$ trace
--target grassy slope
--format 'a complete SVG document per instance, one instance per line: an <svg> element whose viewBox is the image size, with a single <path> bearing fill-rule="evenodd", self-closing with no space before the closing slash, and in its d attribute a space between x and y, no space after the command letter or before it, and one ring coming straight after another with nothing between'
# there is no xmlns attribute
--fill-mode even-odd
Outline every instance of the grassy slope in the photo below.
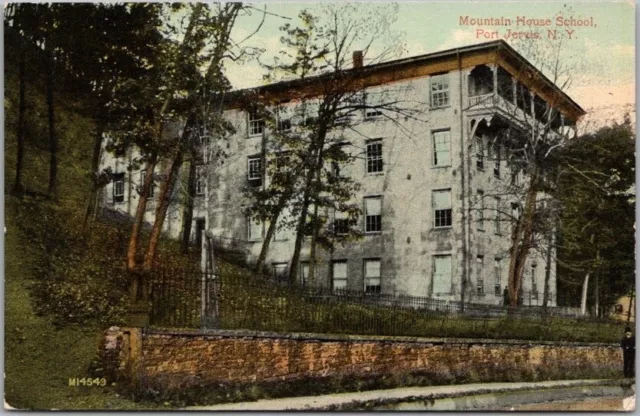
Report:
<svg viewBox="0 0 640 416"><path fill-rule="evenodd" d="M36 316L33 311L28 291L29 284L36 278L29 266L37 256L41 255L36 248L29 244L29 238L14 226L14 213L19 206L14 198L7 196L5 204L7 231L5 238L5 400L11 406L22 409L150 409L158 407L149 403L136 403L117 395L113 387L68 387L69 378L88 376L88 366L96 351L101 330L96 327L68 327L56 331L47 318Z"/></svg>

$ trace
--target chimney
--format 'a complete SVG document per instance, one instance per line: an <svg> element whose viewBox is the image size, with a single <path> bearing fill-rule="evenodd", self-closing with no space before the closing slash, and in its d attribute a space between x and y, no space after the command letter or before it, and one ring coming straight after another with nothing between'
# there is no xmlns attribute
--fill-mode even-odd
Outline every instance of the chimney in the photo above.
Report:
<svg viewBox="0 0 640 416"><path fill-rule="evenodd" d="M353 68L362 68L363 66L363 51L354 51L353 54Z"/></svg>

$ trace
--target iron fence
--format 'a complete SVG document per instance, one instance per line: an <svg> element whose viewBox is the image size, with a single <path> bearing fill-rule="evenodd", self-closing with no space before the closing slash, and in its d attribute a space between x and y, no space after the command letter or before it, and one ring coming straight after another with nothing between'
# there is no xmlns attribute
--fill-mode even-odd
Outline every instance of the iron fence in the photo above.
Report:
<svg viewBox="0 0 640 416"><path fill-rule="evenodd" d="M352 334L460 337L584 340L608 340L619 335L619 327L609 322L592 322L587 326L576 324L575 312L551 307L521 306L513 311L502 305L467 303L463 305L458 301L411 296L328 289L319 287L303 287L264 277L241 277L227 278L207 273L165 269L156 271L152 280L152 309L150 325L159 328L245 329L262 331L338 333Z"/></svg>

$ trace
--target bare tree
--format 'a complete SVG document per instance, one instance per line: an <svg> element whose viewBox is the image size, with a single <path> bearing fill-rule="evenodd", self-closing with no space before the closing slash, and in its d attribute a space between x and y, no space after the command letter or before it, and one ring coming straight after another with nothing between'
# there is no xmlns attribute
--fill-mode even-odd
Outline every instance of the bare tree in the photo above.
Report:
<svg viewBox="0 0 640 416"><path fill-rule="evenodd" d="M271 134L265 144L267 154L276 155L265 159L265 170L271 179L267 187L250 191L256 202L250 213L256 220L269 221L269 226L255 269L262 270L272 237L279 228L291 229L296 235L288 278L292 282L297 279L300 255L304 238L310 236L310 255L309 274L313 279L318 244L331 251L334 244L357 238L361 232L356 227L361 210L351 200L359 185L339 171L364 154L346 140L348 131L361 137L366 135L359 128L363 119L380 117L395 121L401 116L414 117L412 105L405 101L402 87L369 88L377 84L368 78L369 70L363 63L374 64L397 54L402 44L390 27L396 15L393 7L389 8L351 4L323 6L315 15L308 11L300 13L301 27L286 24L281 28L287 33L282 39L285 47L280 58L275 58L275 64L266 66L271 70L269 80L284 78L296 82L288 97L296 105L286 104L250 108L262 120ZM376 39L389 41L377 50ZM286 221L281 219L285 206L288 210ZM278 159L286 159L286 163L279 163Z"/></svg>
<svg viewBox="0 0 640 416"><path fill-rule="evenodd" d="M557 225L557 206L548 201L546 190L553 165L552 155L567 144L576 134L576 111L569 115L565 109L569 100L565 93L571 83L576 64L565 50L565 39L560 35L554 40L519 43L517 47L533 64L521 59L511 63L510 71L519 75L519 79L512 77L508 70L496 65L493 69L486 67L476 67L470 74L470 107L487 104L500 106L503 111L492 119L480 119L472 126L471 137L475 150L476 167L493 171L495 176L505 178L489 192L474 201L472 209L485 211L498 228L502 222L511 226L510 235L508 281L509 304L512 309L519 305L525 266L532 250L537 249L550 261L553 253L553 238ZM545 270L545 303L548 297L550 269ZM484 202L493 199L492 205ZM541 67L543 72L538 71L535 66ZM507 172L500 171L507 165Z"/></svg>

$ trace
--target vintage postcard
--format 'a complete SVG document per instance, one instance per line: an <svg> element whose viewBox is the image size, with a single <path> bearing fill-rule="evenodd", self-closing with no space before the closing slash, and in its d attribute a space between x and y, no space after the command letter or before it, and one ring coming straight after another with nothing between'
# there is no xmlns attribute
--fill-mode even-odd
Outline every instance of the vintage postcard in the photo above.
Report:
<svg viewBox="0 0 640 416"><path fill-rule="evenodd" d="M635 3L628 1L465 1L401 2L391 3L195 3L4 3L5 408L23 410L392 411L629 411L635 409Z"/></svg>

